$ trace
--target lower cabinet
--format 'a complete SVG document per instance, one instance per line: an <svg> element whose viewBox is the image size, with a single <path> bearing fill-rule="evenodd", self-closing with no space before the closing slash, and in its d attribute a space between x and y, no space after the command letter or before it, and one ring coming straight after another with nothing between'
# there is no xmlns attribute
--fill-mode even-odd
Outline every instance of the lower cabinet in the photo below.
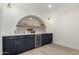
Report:
<svg viewBox="0 0 79 59"><path fill-rule="evenodd" d="M29 35L25 37L27 38L26 41L26 45L27 47L26 46L27 50L30 50L34 48L35 48L35 35Z"/></svg>
<svg viewBox="0 0 79 59"><path fill-rule="evenodd" d="M3 37L3 54L6 55L14 55L18 53L18 40L16 38L12 37Z"/></svg>
<svg viewBox="0 0 79 59"><path fill-rule="evenodd" d="M53 36L52 33L48 33L50 34L41 34L41 44L42 46L48 44L48 43L52 43L53 39L52 40Z"/></svg>
<svg viewBox="0 0 79 59"><path fill-rule="evenodd" d="M35 48L35 42L34 38L35 40L35 35L29 35L25 36L20 36L20 38L18 40L18 53L24 52L32 49Z"/></svg>
<svg viewBox="0 0 79 59"><path fill-rule="evenodd" d="M27 50L27 44L26 46L27 41L25 36L23 39L23 36L19 36L21 37L17 39L18 41L18 48L17 46L18 50L17 52L19 53L23 52Z"/></svg>
<svg viewBox="0 0 79 59"><path fill-rule="evenodd" d="M34 41L35 35L28 35L26 36L20 36L14 37L16 36L3 37L3 55L15 55L28 50L35 48L35 39Z"/></svg>
<svg viewBox="0 0 79 59"><path fill-rule="evenodd" d="M17 55L18 54L32 49L36 47L34 46L37 45L39 47L45 45L49 43L52 43L52 33L47 33L49 34L39 34L41 36L37 37L34 36L38 34L33 35L25 35L11 36L3 36L3 55ZM40 46L37 44L35 44L39 42L39 40L41 45ZM39 37L40 37L40 38L39 39ZM36 40L37 40L37 41L36 42Z"/></svg>

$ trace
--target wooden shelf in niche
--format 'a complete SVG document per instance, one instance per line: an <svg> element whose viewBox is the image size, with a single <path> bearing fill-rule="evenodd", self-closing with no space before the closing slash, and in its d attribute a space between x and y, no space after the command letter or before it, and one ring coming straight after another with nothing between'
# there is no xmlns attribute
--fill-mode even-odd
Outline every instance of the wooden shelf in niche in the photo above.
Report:
<svg viewBox="0 0 79 59"><path fill-rule="evenodd" d="M45 26L33 26L21 25L15 25L18 27L25 27L36 28L45 28Z"/></svg>

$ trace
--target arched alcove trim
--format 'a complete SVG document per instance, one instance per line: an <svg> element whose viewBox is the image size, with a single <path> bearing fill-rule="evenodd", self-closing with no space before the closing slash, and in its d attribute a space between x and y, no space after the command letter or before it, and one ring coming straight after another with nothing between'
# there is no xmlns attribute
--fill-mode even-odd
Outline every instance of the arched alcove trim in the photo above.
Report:
<svg viewBox="0 0 79 59"><path fill-rule="evenodd" d="M20 24L22 20L23 21L25 19L29 18L33 18L37 20L42 24L40 25L44 25L37 28L45 28L46 26L40 17L34 15L30 15L28 16L23 17L17 24L16 27L20 27L24 26L25 28L27 26L28 27L32 27L32 26L28 26L26 24L22 25L24 24ZM36 26L34 26L34 27L38 27Z"/></svg>
<svg viewBox="0 0 79 59"><path fill-rule="evenodd" d="M29 15L24 17L19 21L18 22L16 25L17 29L16 28L16 33L19 32L21 32L25 33L26 29L28 31L30 28L30 31L34 31L32 30L37 31L42 31L43 32L45 30L46 26L40 17L33 15ZM36 24L36 22L37 22L37 23ZM30 24L31 24L31 25L30 26ZM33 25L32 26L32 24L33 24Z"/></svg>

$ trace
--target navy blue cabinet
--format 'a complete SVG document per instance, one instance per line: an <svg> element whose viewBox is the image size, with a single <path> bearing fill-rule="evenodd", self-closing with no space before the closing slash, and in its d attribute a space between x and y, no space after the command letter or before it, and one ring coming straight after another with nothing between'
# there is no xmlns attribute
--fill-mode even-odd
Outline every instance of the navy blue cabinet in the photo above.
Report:
<svg viewBox="0 0 79 59"><path fill-rule="evenodd" d="M26 40L27 50L29 50L35 48L35 35L28 35L26 36Z"/></svg>
<svg viewBox="0 0 79 59"><path fill-rule="evenodd" d="M40 35L36 34L28 35L24 35L10 36L3 36L3 55L14 55L27 51L32 49L36 47L36 46L39 47L45 45L49 43L52 43L53 36L52 33L48 33L44 34L38 34Z"/></svg>
<svg viewBox="0 0 79 59"><path fill-rule="evenodd" d="M3 37L3 54L8 55L14 55L18 53L18 47L17 49L18 45L18 39L17 41L15 37Z"/></svg>
<svg viewBox="0 0 79 59"><path fill-rule="evenodd" d="M28 36L24 35L20 35L22 36L9 36L3 37L3 54L6 55L15 55L28 50L35 48L35 39L34 41L35 35L26 35Z"/></svg>
<svg viewBox="0 0 79 59"><path fill-rule="evenodd" d="M18 54L19 53L23 52L27 50L26 41L27 43L26 36L21 35L23 36L18 36L17 41L18 39L18 48L17 46L18 50Z"/></svg>
<svg viewBox="0 0 79 59"><path fill-rule="evenodd" d="M41 34L41 44L42 46L47 44L52 43L53 37L52 33L47 33L49 34Z"/></svg>

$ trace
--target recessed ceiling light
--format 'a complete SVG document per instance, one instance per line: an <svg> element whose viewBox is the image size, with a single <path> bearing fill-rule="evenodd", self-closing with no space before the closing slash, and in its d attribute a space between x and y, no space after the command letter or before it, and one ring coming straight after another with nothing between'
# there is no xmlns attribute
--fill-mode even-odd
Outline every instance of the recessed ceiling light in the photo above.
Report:
<svg viewBox="0 0 79 59"><path fill-rule="evenodd" d="M50 4L47 6L50 8L52 8L52 5Z"/></svg>

